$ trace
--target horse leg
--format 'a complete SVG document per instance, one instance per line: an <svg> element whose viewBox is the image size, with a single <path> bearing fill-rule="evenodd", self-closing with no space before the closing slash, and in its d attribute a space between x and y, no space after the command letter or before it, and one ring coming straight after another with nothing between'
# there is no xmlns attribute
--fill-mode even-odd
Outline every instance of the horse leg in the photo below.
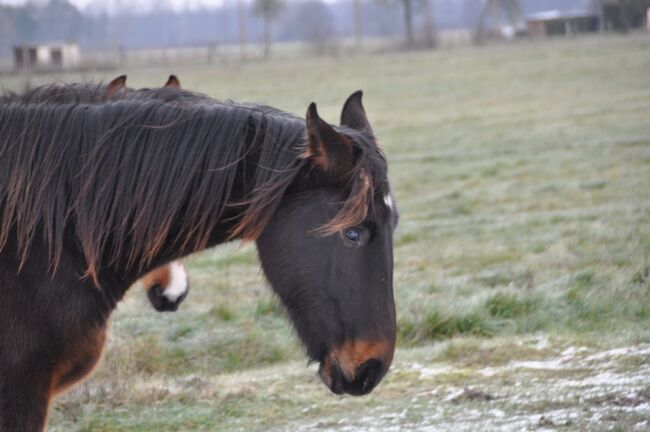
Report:
<svg viewBox="0 0 650 432"><path fill-rule="evenodd" d="M15 368L5 367L5 365L0 365L0 421L0 432L41 432L45 427L50 396L50 383L48 374L38 369L38 365L32 365L36 368L27 368L23 367Z"/></svg>
<svg viewBox="0 0 650 432"><path fill-rule="evenodd" d="M51 399L88 375L100 359L105 339L106 321L110 312L101 309L101 292L76 280L74 273L62 275L53 280L43 269L29 267L17 274L11 263L3 267L3 257L0 252L0 432L41 431L45 427L48 405Z"/></svg>
<svg viewBox="0 0 650 432"><path fill-rule="evenodd" d="M65 391L78 383L90 375L101 358L106 337L106 329L105 325L92 325L85 329L72 340L64 345L63 355L59 357L55 363L50 379L51 387L51 395L55 396Z"/></svg>
<svg viewBox="0 0 650 432"><path fill-rule="evenodd" d="M12 347L12 352L0 353L0 432L42 431L46 422L48 406L51 399L79 382L90 374L101 357L105 339L105 326L92 325L76 334L65 342L60 342L63 338L57 337L57 342L51 344L41 343L38 349L29 354L20 351L20 343Z"/></svg>

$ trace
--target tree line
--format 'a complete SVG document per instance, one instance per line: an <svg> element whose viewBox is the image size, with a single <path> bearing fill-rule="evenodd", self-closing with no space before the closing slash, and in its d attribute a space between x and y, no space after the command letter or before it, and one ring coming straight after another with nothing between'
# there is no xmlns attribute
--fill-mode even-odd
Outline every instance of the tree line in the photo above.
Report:
<svg viewBox="0 0 650 432"><path fill-rule="evenodd" d="M319 54L337 50L338 40L347 39L358 49L369 37L390 37L398 41L403 48L430 48L435 46L437 30L451 28L473 28L476 24L486 0L340 0L336 2L325 2L321 0L223 0L222 7L174 11L166 0L155 0L149 11L132 12L127 2L115 2L124 6L110 11L92 8L81 11L68 0L49 0L45 2L29 2L20 6L0 5L0 55L7 56L15 44L72 41L79 42L85 49L111 49L154 48L204 45L262 43L265 57L271 55L273 41L307 41ZM556 8L568 10L588 7L595 0L520 0L523 12L528 13Z"/></svg>
<svg viewBox="0 0 650 432"><path fill-rule="evenodd" d="M470 24L467 4L474 2L479 8L481 0L340 0L334 3L317 0L290 1L284 0L225 0L220 8L175 11L161 0L149 11L136 13L124 8L108 12L100 10L80 10L67 0L50 0L46 2L30 2L21 6L0 6L0 54L7 55L14 44L73 40L88 48L122 47L126 49L193 45L211 43L232 44L243 40L264 43L266 55L270 55L273 41L306 41L323 50L336 44L337 39L346 38L353 40L355 46L361 46L366 37L392 37L401 40L404 47L433 46L436 28L463 27Z"/></svg>

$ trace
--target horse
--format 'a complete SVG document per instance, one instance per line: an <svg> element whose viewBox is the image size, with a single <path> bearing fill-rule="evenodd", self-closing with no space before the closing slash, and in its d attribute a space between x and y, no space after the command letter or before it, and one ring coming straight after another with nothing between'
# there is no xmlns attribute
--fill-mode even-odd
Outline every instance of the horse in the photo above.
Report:
<svg viewBox="0 0 650 432"><path fill-rule="evenodd" d="M189 291L189 278L182 260L179 259L164 265L148 273L139 280L143 286L150 304L159 312L172 312L176 311L187 295Z"/></svg>
<svg viewBox="0 0 650 432"><path fill-rule="evenodd" d="M150 304L159 312L171 312L176 311L187 295L189 290L189 278L182 260L179 259L164 265L150 272L141 278L139 281L143 286ZM121 75L112 80L100 93L104 96L98 100L113 100L131 91L126 85L127 75ZM173 73L162 87L164 88L181 89L180 81Z"/></svg>
<svg viewBox="0 0 650 432"><path fill-rule="evenodd" d="M52 103L100 103L121 98L134 90L126 86L127 75L120 75L112 80L106 85L100 83L93 88L87 84L83 85L75 84L66 86L54 85L46 85L34 88L22 95L11 94L4 97L5 102L19 98L24 104L32 103L41 104L45 102ZM176 311L187 295L189 288L189 278L184 265L180 259L152 271L140 279L140 283L144 288L148 299L154 309L160 312L169 312ZM168 77L163 88L181 89L180 80L173 74Z"/></svg>
<svg viewBox="0 0 650 432"><path fill-rule="evenodd" d="M92 373L101 356L109 317L130 286L154 269L195 252L234 240L255 241L262 269L270 285L282 303L310 361L317 362L320 380L335 394L363 395L371 392L387 373L394 355L396 335L392 238L399 216L388 180L386 159L366 115L360 90L352 94L342 106L340 125L333 125L320 118L315 102L310 104L304 118L264 105L223 101L178 88L128 90L120 99L92 102L27 101L20 98L3 99L0 103L0 425L2 431L40 431L45 427L50 401Z"/></svg>
<svg viewBox="0 0 650 432"><path fill-rule="evenodd" d="M123 99L128 95L134 98L141 96L149 98L153 96L151 89L140 89L139 93L126 86L127 75L120 75L112 80L107 84L74 83L65 85L57 84L44 85L33 88L22 94L7 92L0 97L0 103L9 103L15 101L19 101L26 104L39 104L50 103L54 104L67 103L101 103ZM171 74L162 88L169 89L182 89L178 76ZM159 96L164 97L165 93L161 92Z"/></svg>

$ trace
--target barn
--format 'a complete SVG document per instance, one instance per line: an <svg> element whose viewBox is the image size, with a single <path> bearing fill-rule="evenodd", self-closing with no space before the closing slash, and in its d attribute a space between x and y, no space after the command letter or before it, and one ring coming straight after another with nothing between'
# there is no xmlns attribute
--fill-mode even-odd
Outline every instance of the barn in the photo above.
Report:
<svg viewBox="0 0 650 432"><path fill-rule="evenodd" d="M650 12L650 0L592 0L586 9L561 9L531 13L526 16L526 22L529 34L534 37L540 37L549 35L570 34L597 31L627 31L648 26L648 16Z"/></svg>
<svg viewBox="0 0 650 432"><path fill-rule="evenodd" d="M14 65L16 70L56 70L73 69L79 67L81 60L81 55L78 43L49 43L47 44L27 44L15 46L13 50L14 58Z"/></svg>
<svg viewBox="0 0 650 432"><path fill-rule="evenodd" d="M589 11L566 11L552 10L529 15L525 18L529 35L533 37L543 37L551 35L569 35L577 33L592 32L598 31L599 27L599 19L598 15Z"/></svg>

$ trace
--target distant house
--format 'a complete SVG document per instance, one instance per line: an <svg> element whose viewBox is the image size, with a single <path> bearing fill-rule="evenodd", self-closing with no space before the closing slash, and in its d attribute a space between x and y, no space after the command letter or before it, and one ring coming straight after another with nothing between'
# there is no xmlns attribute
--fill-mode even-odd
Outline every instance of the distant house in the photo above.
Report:
<svg viewBox="0 0 650 432"><path fill-rule="evenodd" d="M79 47L77 43L47 43L49 44L20 45L13 48L14 58L14 65L17 70L54 70L73 69L80 66L81 60L81 55Z"/></svg>
<svg viewBox="0 0 650 432"><path fill-rule="evenodd" d="M650 0L625 1L621 0L591 0L585 9L560 9L531 13L525 16L530 36L539 37L550 35L582 33L602 30L607 31L626 31L636 28L647 27L650 10Z"/></svg>
<svg viewBox="0 0 650 432"><path fill-rule="evenodd" d="M529 35L533 37L543 37L551 35L562 35L598 31L599 27L599 15L591 11L583 11L577 10L567 11L551 10L527 15L526 20Z"/></svg>

